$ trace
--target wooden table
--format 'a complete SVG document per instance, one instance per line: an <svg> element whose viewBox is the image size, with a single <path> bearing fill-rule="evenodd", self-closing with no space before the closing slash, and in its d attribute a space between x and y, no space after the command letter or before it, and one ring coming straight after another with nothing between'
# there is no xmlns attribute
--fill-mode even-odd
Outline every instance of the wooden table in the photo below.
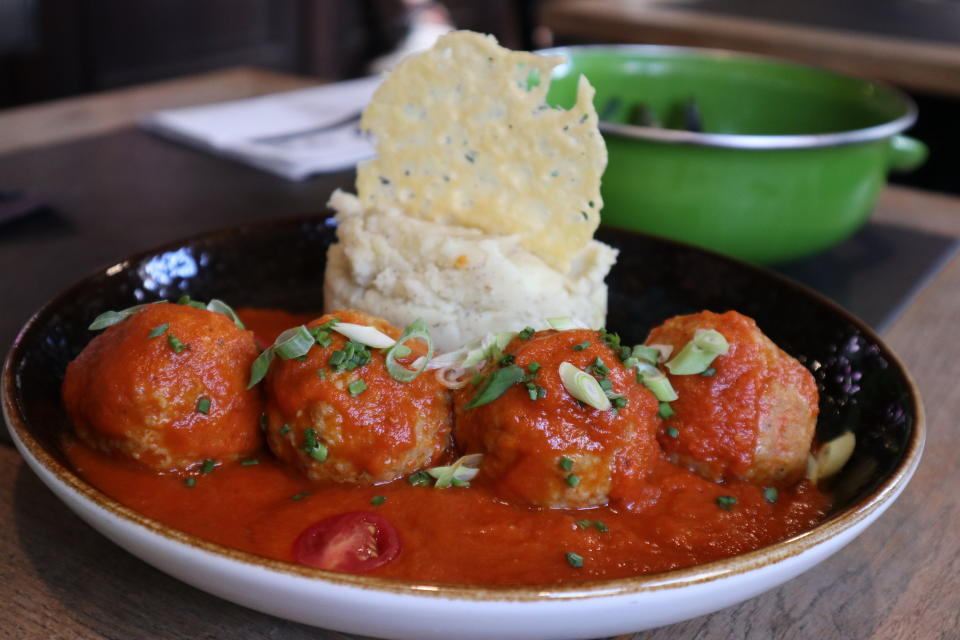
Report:
<svg viewBox="0 0 960 640"><path fill-rule="evenodd" d="M914 38L866 33L860 30L817 27L783 21L699 10L695 0L547 0L542 4L541 23L552 31L558 39L591 42L666 44L731 49L775 56L833 69L840 72L889 82L907 89L945 95L960 96L960 47L955 43L926 41ZM944 3L943 11L951 11L951 5ZM915 10L925 6L918 2Z"/></svg>
<svg viewBox="0 0 960 640"><path fill-rule="evenodd" d="M960 257L955 257L924 289L884 337L909 366L924 396L929 430L926 453L915 478L897 503L859 539L819 566L783 586L740 605L684 623L627 637L675 639L862 638L956 638L960 605L960 491L960 458L957 440L960 411L960 355L955 326L960 316ZM80 276L124 254L204 229L256 218L321 210L331 187L350 184L349 172L294 184L151 137L115 121L122 128L98 137L0 155L0 182L39 189L56 212L0 228L0 296L5 306L0 322L0 344L9 344L17 327L41 302ZM179 583L119 549L80 521L38 481L11 447L0 446L0 636L15 638L285 638L345 638L343 634L318 630L247 610ZM875 219L960 237L960 199L889 187L881 199ZM104 109L115 114L110 96L101 96ZM28 108L17 113L22 123L30 124ZM180 92L184 85L174 81L165 86ZM142 95L156 95L156 86L144 89ZM250 95L249 85L235 95ZM38 106L41 119L50 110ZM227 98L224 84L217 95Z"/></svg>

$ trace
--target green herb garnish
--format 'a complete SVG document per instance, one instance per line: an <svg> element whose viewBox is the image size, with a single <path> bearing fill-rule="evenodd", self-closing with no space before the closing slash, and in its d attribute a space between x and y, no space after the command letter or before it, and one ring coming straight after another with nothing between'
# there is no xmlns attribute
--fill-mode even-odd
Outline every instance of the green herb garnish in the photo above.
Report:
<svg viewBox="0 0 960 640"><path fill-rule="evenodd" d="M522 330L518 333L518 337L522 339L527 340L531 338L535 333L535 328L527 326Z"/></svg>
<svg viewBox="0 0 960 640"><path fill-rule="evenodd" d="M668 427L666 431L668 436L675 439L679 437L679 430L673 427Z"/></svg>
<svg viewBox="0 0 960 640"><path fill-rule="evenodd" d="M349 383L347 387L351 397L356 397L362 393L367 389L367 385L363 379L358 379Z"/></svg>
<svg viewBox="0 0 960 640"><path fill-rule="evenodd" d="M259 460L255 458L251 458L251 459L244 460L239 463L242 466L252 466L257 465L259 464Z"/></svg>
<svg viewBox="0 0 960 640"><path fill-rule="evenodd" d="M428 486L431 481L431 476L425 471L421 470L411 475L407 478L408 482L413 486Z"/></svg>
<svg viewBox="0 0 960 640"><path fill-rule="evenodd" d="M723 495L716 498L715 503L722 509L726 511L732 511L733 506L737 504L737 501L735 497L727 495Z"/></svg>
<svg viewBox="0 0 960 640"><path fill-rule="evenodd" d="M591 343L589 341L586 341L573 345L572 349L575 351L582 351L589 347Z"/></svg>
<svg viewBox="0 0 960 640"><path fill-rule="evenodd" d="M580 482L580 477L572 473L566 476L565 480L568 485L573 488L578 486Z"/></svg>
<svg viewBox="0 0 960 640"><path fill-rule="evenodd" d="M310 491L303 491L305 492L298 493L290 497L290 500L295 502L303 499L309 495L310 495Z"/></svg>
<svg viewBox="0 0 960 640"><path fill-rule="evenodd" d="M374 497L370 500L370 504L374 506L381 506L386 500L386 496L379 495Z"/></svg>
<svg viewBox="0 0 960 640"><path fill-rule="evenodd" d="M179 340L173 333L167 333L167 340L168 344L173 351L177 354L179 354L184 351L187 347L184 343Z"/></svg>
<svg viewBox="0 0 960 640"><path fill-rule="evenodd" d="M167 331L169 327L169 323L164 323L153 328L148 335L148 338L151 339L158 337L162 335Z"/></svg>
<svg viewBox="0 0 960 640"><path fill-rule="evenodd" d="M574 460L570 458L566 457L561 457L558 463L559 467L565 471L571 471L574 465Z"/></svg>
<svg viewBox="0 0 960 640"><path fill-rule="evenodd" d="M196 484L196 478L192 477L191 477L184 479L184 484L189 488L193 488Z"/></svg>
<svg viewBox="0 0 960 640"><path fill-rule="evenodd" d="M763 495L766 502L771 503L776 503L778 499L778 490L774 487L766 487L763 491Z"/></svg>
<svg viewBox="0 0 960 640"><path fill-rule="evenodd" d="M584 560L582 556L573 552L568 552L565 554L566 560L571 567L578 568L582 568Z"/></svg>
<svg viewBox="0 0 960 640"><path fill-rule="evenodd" d="M291 427L287 424L285 424L280 427L279 432L282 436L288 433L291 429Z"/></svg>
<svg viewBox="0 0 960 640"><path fill-rule="evenodd" d="M326 461L328 454L328 449L325 444L319 442L315 429L309 428L304 430L304 445L300 448L314 459L320 462Z"/></svg>
<svg viewBox="0 0 960 640"><path fill-rule="evenodd" d="M201 469L201 473L208 474L215 470L216 462L212 459L205 459L203 463Z"/></svg>
<svg viewBox="0 0 960 640"><path fill-rule="evenodd" d="M206 415L208 414L211 407L211 400L206 397L200 397L197 402L196 409L197 412Z"/></svg>
<svg viewBox="0 0 960 640"><path fill-rule="evenodd" d="M465 407L465 409L471 409L486 404L495 400L505 393L510 387L524 380L526 375L524 371L519 366L513 365L508 365L495 371L490 375L474 397Z"/></svg>

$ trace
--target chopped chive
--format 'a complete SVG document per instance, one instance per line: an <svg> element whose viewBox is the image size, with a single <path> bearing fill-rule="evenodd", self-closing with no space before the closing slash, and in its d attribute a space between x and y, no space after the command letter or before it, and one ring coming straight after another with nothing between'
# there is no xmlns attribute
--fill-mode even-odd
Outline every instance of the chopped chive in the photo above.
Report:
<svg viewBox="0 0 960 640"><path fill-rule="evenodd" d="M196 484L196 478L192 477L191 477L184 479L184 484L189 488L193 488Z"/></svg>
<svg viewBox="0 0 960 640"><path fill-rule="evenodd" d="M512 365L515 363L515 356L511 354L507 354L499 359L498 364L502 367Z"/></svg>
<svg viewBox="0 0 960 640"><path fill-rule="evenodd" d="M572 349L575 351L582 351L589 347L590 346L590 342L589 341L585 341L580 343L573 345Z"/></svg>
<svg viewBox="0 0 960 640"><path fill-rule="evenodd" d="M379 495L374 497L370 500L370 504L374 506L381 506L386 500L386 496Z"/></svg>
<svg viewBox="0 0 960 640"><path fill-rule="evenodd" d="M259 460L255 458L251 458L251 459L244 460L240 462L241 467L242 466L253 466L259 464Z"/></svg>
<svg viewBox="0 0 960 640"><path fill-rule="evenodd" d="M733 507L737 502L736 498L732 496L726 495L716 497L715 503L722 509L726 511L731 511Z"/></svg>
<svg viewBox="0 0 960 640"><path fill-rule="evenodd" d="M668 402L660 402L658 412L659 417L664 418L668 418L676 414L672 408Z"/></svg>
<svg viewBox="0 0 960 640"><path fill-rule="evenodd" d="M358 379L349 383L347 387L351 397L356 397L362 393L367 389L367 385L363 379Z"/></svg>
<svg viewBox="0 0 960 640"><path fill-rule="evenodd" d="M713 367L709 367L699 374L700 375L706 377L710 377L716 374L716 369Z"/></svg>
<svg viewBox="0 0 960 640"><path fill-rule="evenodd" d="M774 487L766 487L763 491L764 499L769 503L776 503L778 499L778 490Z"/></svg>
<svg viewBox="0 0 960 640"><path fill-rule="evenodd" d="M162 335L167 331L169 327L169 323L164 323L153 328L148 335L148 338L152 339L158 337Z"/></svg>
<svg viewBox="0 0 960 640"><path fill-rule="evenodd" d="M574 461L570 458L566 457L561 457L558 464L562 470L568 471L572 470L574 465Z"/></svg>
<svg viewBox="0 0 960 640"><path fill-rule="evenodd" d="M208 414L211 407L211 400L206 397L200 397L197 402L196 409L197 412L206 415Z"/></svg>
<svg viewBox="0 0 960 640"><path fill-rule="evenodd" d="M216 462L212 459L205 459L203 463L201 468L201 472L205 474L211 473L215 468Z"/></svg>
<svg viewBox="0 0 960 640"><path fill-rule="evenodd" d="M674 427L668 427L667 430L667 435L670 437L675 439L679 437L679 430Z"/></svg>
<svg viewBox="0 0 960 640"><path fill-rule="evenodd" d="M413 486L428 486L431 481L431 476L425 471L421 470L411 475L407 478L408 482Z"/></svg>
<svg viewBox="0 0 960 640"><path fill-rule="evenodd" d="M590 373L599 378L605 377L610 373L610 369L605 364L601 358L597 357L587 368L587 372Z"/></svg>
<svg viewBox="0 0 960 640"><path fill-rule="evenodd" d="M299 501L308 496L310 493L309 491L305 491L291 496L290 500L295 502Z"/></svg>
<svg viewBox="0 0 960 640"><path fill-rule="evenodd" d="M575 487L579 485L581 479L576 474L572 474L567 475L565 479L567 484L571 487Z"/></svg>
<svg viewBox="0 0 960 640"><path fill-rule="evenodd" d="M185 344L180 341L173 333L167 333L167 340L168 344L173 351L177 354L179 354L187 348Z"/></svg>
<svg viewBox="0 0 960 640"><path fill-rule="evenodd" d="M613 386L612 382L608 378L605 378L598 380L601 389L605 391L611 391Z"/></svg>
<svg viewBox="0 0 960 640"><path fill-rule="evenodd" d="M326 380L326 374L324 370L322 369L317 369L316 373L320 380Z"/></svg>
<svg viewBox="0 0 960 640"><path fill-rule="evenodd" d="M597 530L601 532L608 532L609 528L601 521L596 521L595 520L594 525Z"/></svg>
<svg viewBox="0 0 960 640"><path fill-rule="evenodd" d="M623 408L628 404L628 399L622 396L618 396L611 399L611 403L613 407L618 409Z"/></svg>
<svg viewBox="0 0 960 640"><path fill-rule="evenodd" d="M571 552L567 552L565 555L567 561L570 566L575 568L579 568L583 566L583 557L578 554Z"/></svg>
<svg viewBox="0 0 960 640"><path fill-rule="evenodd" d="M592 523L588 520L579 520L574 523L581 529L586 529L590 527Z"/></svg>
<svg viewBox="0 0 960 640"><path fill-rule="evenodd" d="M530 373L535 374L540 370L541 366L538 362L532 361L527 365L527 369Z"/></svg>
<svg viewBox="0 0 960 640"><path fill-rule="evenodd" d="M533 327L527 326L517 334L519 338L527 340L531 338L535 334L535 330Z"/></svg>
<svg viewBox="0 0 960 640"><path fill-rule="evenodd" d="M288 424L285 424L280 427L279 432L281 435L285 435L289 432L291 428Z"/></svg>
<svg viewBox="0 0 960 640"><path fill-rule="evenodd" d="M313 428L304 429L304 445L300 448L314 459L320 462L326 461L328 454L328 449L325 444L318 441L316 432Z"/></svg>

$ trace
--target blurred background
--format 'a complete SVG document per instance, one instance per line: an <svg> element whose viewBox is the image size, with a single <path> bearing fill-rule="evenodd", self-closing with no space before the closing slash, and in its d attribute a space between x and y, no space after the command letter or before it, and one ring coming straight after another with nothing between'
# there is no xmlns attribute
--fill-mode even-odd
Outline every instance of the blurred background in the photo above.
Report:
<svg viewBox="0 0 960 640"><path fill-rule="evenodd" d="M824 66L867 78L885 80L907 91L919 103L920 120L911 132L931 147L930 160L915 173L892 176L893 182L953 193L960 191L960 182L955 179L960 132L953 122L960 98L960 0L805 0L801 3L748 0L443 0L143 0L0 0L0 109L112 89L230 67L254 66L331 81L367 75L377 60L435 37L437 22L494 34L508 48L531 49L559 44L603 42L635 42L708 46L764 53Z"/></svg>

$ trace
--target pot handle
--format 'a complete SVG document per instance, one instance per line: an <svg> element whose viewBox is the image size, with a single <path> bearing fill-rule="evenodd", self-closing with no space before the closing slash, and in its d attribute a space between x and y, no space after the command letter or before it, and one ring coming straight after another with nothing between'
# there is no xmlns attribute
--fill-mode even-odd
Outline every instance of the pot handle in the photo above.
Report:
<svg viewBox="0 0 960 640"><path fill-rule="evenodd" d="M889 171L908 172L920 167L927 158L929 153L927 145L918 139L903 135L894 135L888 141L889 151L887 161Z"/></svg>

